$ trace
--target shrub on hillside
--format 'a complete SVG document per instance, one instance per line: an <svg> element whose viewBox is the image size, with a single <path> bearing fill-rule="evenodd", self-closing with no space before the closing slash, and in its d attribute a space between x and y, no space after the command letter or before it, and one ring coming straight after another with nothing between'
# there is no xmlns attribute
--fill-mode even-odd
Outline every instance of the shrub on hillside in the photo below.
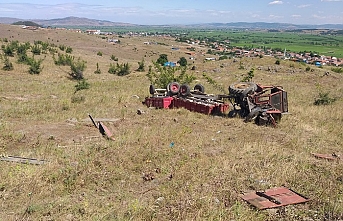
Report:
<svg viewBox="0 0 343 221"><path fill-rule="evenodd" d="M93 72L96 74L101 74L101 71L99 67L99 65L97 62L96 66L97 66L95 71Z"/></svg>
<svg viewBox="0 0 343 221"><path fill-rule="evenodd" d="M80 90L82 90L89 89L90 85L85 79L80 79L82 80L79 80L77 84L75 86L75 93Z"/></svg>
<svg viewBox="0 0 343 221"><path fill-rule="evenodd" d="M154 62L154 66L155 67L149 66L149 70L146 76L147 76L151 83L152 84L160 88L167 88L167 85L172 82L177 82L181 84L189 84L195 80L196 78L191 74L187 74L186 71L186 67L163 67L158 64L158 63Z"/></svg>
<svg viewBox="0 0 343 221"><path fill-rule="evenodd" d="M315 105L326 105L334 103L336 100L336 98L333 98L329 96L329 92L323 93L324 92L320 92L319 95L319 97L315 99L314 104Z"/></svg>
<svg viewBox="0 0 343 221"><path fill-rule="evenodd" d="M120 76L122 76L130 74L130 67L128 63L119 64L117 63L116 65L110 64L110 69L109 67L108 73L113 74Z"/></svg>
<svg viewBox="0 0 343 221"><path fill-rule="evenodd" d="M72 64L74 61L74 56L72 56L67 54L63 55L65 54L58 54L58 58L56 59L54 55L53 58L54 62L56 65L63 66L72 65Z"/></svg>
<svg viewBox="0 0 343 221"><path fill-rule="evenodd" d="M31 52L35 55L40 55L41 53L41 49L39 45L33 45L31 49Z"/></svg>
<svg viewBox="0 0 343 221"><path fill-rule="evenodd" d="M73 49L71 47L67 47L66 49L66 53L72 53Z"/></svg>
<svg viewBox="0 0 343 221"><path fill-rule="evenodd" d="M252 69L244 76L242 80L243 82L247 82L251 81L254 76L254 68L250 68Z"/></svg>
<svg viewBox="0 0 343 221"><path fill-rule="evenodd" d="M29 73L32 74L40 74L40 73L42 70L41 64L43 60L41 59L37 60L33 59L30 62Z"/></svg>
<svg viewBox="0 0 343 221"><path fill-rule="evenodd" d="M79 58L76 62L72 62L70 66L71 68L71 73L68 74L74 79L78 80L82 80L84 78L83 73L84 69L85 71L86 66L86 62L82 60Z"/></svg>
<svg viewBox="0 0 343 221"><path fill-rule="evenodd" d="M334 67L330 69L333 70L331 71L338 73L343 73L343 68L339 67Z"/></svg>
<svg viewBox="0 0 343 221"><path fill-rule="evenodd" d="M2 69L6 71L10 71L14 69L13 66L13 64L12 64L7 56L5 56L4 59L4 65Z"/></svg>
<svg viewBox="0 0 343 221"><path fill-rule="evenodd" d="M144 72L145 70L145 63L143 58L141 62L138 62L139 67L138 67L136 71L140 72Z"/></svg>
<svg viewBox="0 0 343 221"><path fill-rule="evenodd" d="M112 54L110 59L114 61L118 61L118 58L117 58L113 55Z"/></svg>

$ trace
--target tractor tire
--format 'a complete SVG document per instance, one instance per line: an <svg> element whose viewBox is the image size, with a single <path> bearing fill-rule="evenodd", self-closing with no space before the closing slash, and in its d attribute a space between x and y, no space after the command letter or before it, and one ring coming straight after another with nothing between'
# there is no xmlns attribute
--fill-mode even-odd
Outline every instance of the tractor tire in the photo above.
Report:
<svg viewBox="0 0 343 221"><path fill-rule="evenodd" d="M177 82L173 82L168 85L168 89L171 94L171 95L175 95L179 93L180 89L180 84Z"/></svg>
<svg viewBox="0 0 343 221"><path fill-rule="evenodd" d="M198 91L202 93L205 93L205 89L203 85L201 84L196 84L194 87L194 91Z"/></svg>
<svg viewBox="0 0 343 221"><path fill-rule="evenodd" d="M246 95L252 92L256 91L257 87L257 85L255 83L251 82L238 82L240 83L236 83L229 86L229 93L233 95Z"/></svg>
<svg viewBox="0 0 343 221"><path fill-rule="evenodd" d="M246 122L256 121L256 119L261 113L262 109L260 107L256 107L252 109L250 113L246 116L245 121Z"/></svg>
<svg viewBox="0 0 343 221"><path fill-rule="evenodd" d="M180 87L180 88L179 92L181 96L185 97L190 95L191 94L191 90L189 86L190 85L184 84L183 83Z"/></svg>
<svg viewBox="0 0 343 221"><path fill-rule="evenodd" d="M152 95L154 95L156 91L155 92L155 88L154 85L151 84L149 88L149 93Z"/></svg>

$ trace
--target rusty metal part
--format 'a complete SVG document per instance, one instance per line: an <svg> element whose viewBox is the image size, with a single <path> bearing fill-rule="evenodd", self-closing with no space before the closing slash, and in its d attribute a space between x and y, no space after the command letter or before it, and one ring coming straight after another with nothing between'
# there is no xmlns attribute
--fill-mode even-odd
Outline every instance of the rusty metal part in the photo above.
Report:
<svg viewBox="0 0 343 221"><path fill-rule="evenodd" d="M95 122L91 115L89 113L89 116L93 124L97 129L98 127Z"/></svg>
<svg viewBox="0 0 343 221"><path fill-rule="evenodd" d="M109 139L114 140L112 132L101 122L99 122L99 131L102 135L107 137Z"/></svg>
<svg viewBox="0 0 343 221"><path fill-rule="evenodd" d="M242 199L261 210L265 209L274 208L285 206L293 204L296 204L308 202L311 199L309 199L294 191L285 187L276 187L278 188L274 188L263 191L253 192L242 195L241 196Z"/></svg>
<svg viewBox="0 0 343 221"><path fill-rule="evenodd" d="M311 154L317 158L325 159L330 160L343 160L343 157L342 159L341 155L335 153L329 154L325 154L313 153Z"/></svg>

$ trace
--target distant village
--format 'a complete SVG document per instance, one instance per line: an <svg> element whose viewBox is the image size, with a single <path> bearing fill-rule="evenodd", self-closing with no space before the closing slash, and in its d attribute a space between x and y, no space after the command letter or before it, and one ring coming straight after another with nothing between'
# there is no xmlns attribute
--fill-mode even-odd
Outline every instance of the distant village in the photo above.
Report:
<svg viewBox="0 0 343 221"><path fill-rule="evenodd" d="M286 51L286 49L283 51L278 51L271 49L251 48L253 49L245 50L240 47L232 47L229 41L221 42L211 42L190 39L188 40L184 41L190 45L187 49L190 50L184 53L188 54L190 59L196 59L196 53L192 49L196 46L210 47L211 49L206 52L215 55L223 55L228 54L234 57L256 57L271 56L279 59L290 60L296 62L301 62L318 66L343 66L343 58L339 58L332 56L321 55L312 53L298 53ZM67 30L80 33L84 33L92 35L102 35L107 36L107 41L114 44L120 43L120 39L113 38L116 34L112 32L101 32L101 30L91 30L91 29L83 31L80 29L52 28L58 30ZM146 33L128 32L124 35L132 37L161 37L165 38L168 37L179 38L175 35L167 34ZM34 26L22 26L23 28L28 30L47 29L52 29L51 27L43 28L38 27ZM206 60L217 60L217 57L207 57ZM143 44L156 44L156 42L143 42ZM172 47L171 50L179 50L179 47Z"/></svg>

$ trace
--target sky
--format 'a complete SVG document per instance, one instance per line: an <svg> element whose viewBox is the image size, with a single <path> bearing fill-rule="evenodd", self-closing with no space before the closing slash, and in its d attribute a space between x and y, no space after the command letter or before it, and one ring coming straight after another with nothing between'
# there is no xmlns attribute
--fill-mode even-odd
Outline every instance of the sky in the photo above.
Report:
<svg viewBox="0 0 343 221"><path fill-rule="evenodd" d="M23 19L47 19L62 18L71 16L116 22L120 22L144 25L190 24L209 23L251 22L273 22L299 24L343 24L343 0L235 0L237 1L229 0L25 0L19 0L15 1L5 0L0 0L0 17L7 17Z"/></svg>

